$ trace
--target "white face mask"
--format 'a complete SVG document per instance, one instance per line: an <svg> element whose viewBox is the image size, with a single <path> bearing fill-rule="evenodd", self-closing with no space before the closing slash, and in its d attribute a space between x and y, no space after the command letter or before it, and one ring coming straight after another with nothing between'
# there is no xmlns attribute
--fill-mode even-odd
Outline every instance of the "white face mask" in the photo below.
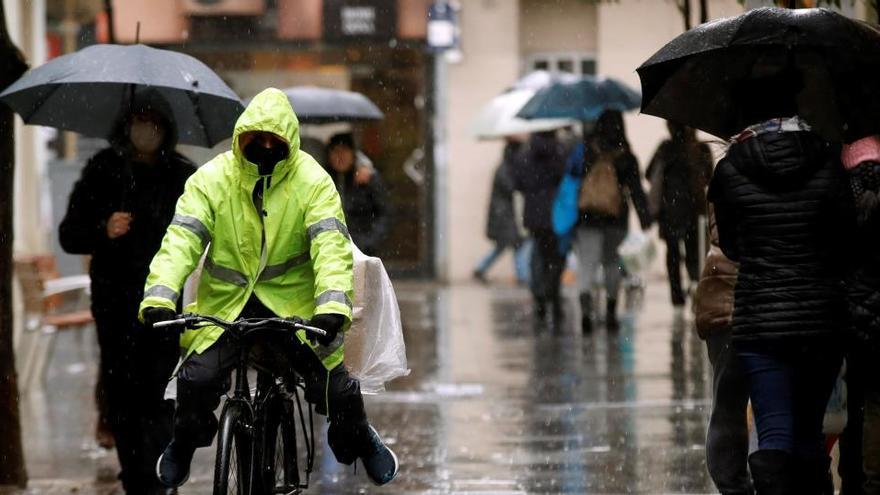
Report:
<svg viewBox="0 0 880 495"><path fill-rule="evenodd" d="M150 154L155 153L161 146L164 140L165 133L163 128L150 120L144 120L137 118L133 118L130 128L130 139L136 151L143 153Z"/></svg>

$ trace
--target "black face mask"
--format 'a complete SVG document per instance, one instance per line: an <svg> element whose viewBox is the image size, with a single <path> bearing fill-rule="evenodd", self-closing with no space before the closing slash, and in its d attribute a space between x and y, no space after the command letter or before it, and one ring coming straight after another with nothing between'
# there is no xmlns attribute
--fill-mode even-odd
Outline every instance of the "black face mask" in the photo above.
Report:
<svg viewBox="0 0 880 495"><path fill-rule="evenodd" d="M250 161L258 165L258 170L260 175L271 175L277 163L288 156L289 150L283 146L274 146L267 148L262 146L255 142L252 142L245 146L243 150L245 157Z"/></svg>

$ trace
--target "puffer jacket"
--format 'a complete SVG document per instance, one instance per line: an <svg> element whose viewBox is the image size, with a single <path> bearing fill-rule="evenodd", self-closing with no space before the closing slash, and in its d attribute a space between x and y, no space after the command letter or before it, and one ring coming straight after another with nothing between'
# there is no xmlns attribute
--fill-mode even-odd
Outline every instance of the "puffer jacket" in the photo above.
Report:
<svg viewBox="0 0 880 495"><path fill-rule="evenodd" d="M700 278L694 299L695 322L698 335L704 340L713 333L730 331L734 305L734 290L737 278L738 264L725 257L719 245L717 228L714 213L710 205L708 218L709 224L710 246Z"/></svg>
<svg viewBox="0 0 880 495"><path fill-rule="evenodd" d="M734 341L777 339L787 337L825 336L846 329L847 311L843 281L854 225L851 195L839 161L839 152L811 132L768 132L731 146L726 157L718 165L710 186L709 198L714 204L721 249L727 257L741 264L735 288L735 302L732 325Z"/></svg>

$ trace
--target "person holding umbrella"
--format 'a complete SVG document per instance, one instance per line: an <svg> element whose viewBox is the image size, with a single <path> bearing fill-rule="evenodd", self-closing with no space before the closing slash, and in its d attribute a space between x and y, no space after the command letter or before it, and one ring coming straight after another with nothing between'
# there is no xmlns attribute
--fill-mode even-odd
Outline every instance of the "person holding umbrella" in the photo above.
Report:
<svg viewBox="0 0 880 495"><path fill-rule="evenodd" d="M125 491L133 494L162 492L153 472L155 459L170 435L170 409L163 401L164 389L178 355L175 339L160 336L137 322L137 301L141 298L148 265L170 223L184 221L173 217L174 205L195 166L174 151L176 143L210 147L231 135L234 123L243 108L240 99L212 70L190 55L140 45L97 44L57 58L34 69L4 90L0 99L18 113L26 123L53 127L109 140L112 146L90 159L72 193L67 213L59 229L60 243L67 252L92 255L91 276L93 307L101 349L101 383L122 469L120 476Z"/></svg>
<svg viewBox="0 0 880 495"><path fill-rule="evenodd" d="M99 152L89 160L71 194L66 214L59 228L59 239L64 251L73 254L91 255L92 309L96 324L100 351L100 415L107 420L115 440L121 471L119 476L127 494L165 493L154 474L155 460L171 437L170 428L173 406L163 400L165 387L177 361L177 339L150 331L138 321L137 312L149 266L174 215L175 205L195 167L190 161L174 151L178 133L168 103L156 93L148 91L136 94L130 110L120 117L109 147Z"/></svg>
<svg viewBox="0 0 880 495"><path fill-rule="evenodd" d="M726 139L734 135L727 155L719 164L710 185L709 200L714 201L722 251L740 265L732 324L732 346L748 378L760 448L748 459L759 493L827 493L829 460L824 450L822 426L825 407L842 362L844 333L849 325L843 281L856 241L851 238L856 229L853 202L840 161L839 143L880 133L880 99L875 97L880 56L880 29L826 9L797 9L762 8L700 26L672 40L638 68L643 93L642 112L686 124Z"/></svg>
<svg viewBox="0 0 880 495"><path fill-rule="evenodd" d="M578 212L569 212L580 219L575 228L575 251L579 259L579 279L582 314L582 332L591 333L593 326L593 302L590 290L597 268L601 264L604 268L607 297L607 315L606 326L613 331L618 329L617 308L617 295L621 279L621 267L616 250L627 235L629 201L634 203L643 228L647 228L651 222L636 160L630 149L625 132L622 112L638 108L641 100L639 93L621 82L611 78L584 75L561 78L542 88L523 106L516 116L526 119L573 119L583 122L584 129L594 128L593 134L584 136L583 142L576 145L568 157L564 173L580 182L577 204Z"/></svg>
<svg viewBox="0 0 880 495"><path fill-rule="evenodd" d="M846 248L853 231L852 202L836 149L812 131L809 123L799 117L795 96L803 87L802 75L789 65L779 70L770 65L756 65L754 79L741 82L742 121L754 123L733 138L727 155L718 165L710 186L709 199L714 204L721 248L727 257L741 264L734 294L733 339L738 359L747 375L760 448L748 458L758 494L816 493L827 484L830 461L824 449L822 429L825 408L842 362L843 350L839 332L845 329L847 318L845 292L842 283L845 273Z"/></svg>

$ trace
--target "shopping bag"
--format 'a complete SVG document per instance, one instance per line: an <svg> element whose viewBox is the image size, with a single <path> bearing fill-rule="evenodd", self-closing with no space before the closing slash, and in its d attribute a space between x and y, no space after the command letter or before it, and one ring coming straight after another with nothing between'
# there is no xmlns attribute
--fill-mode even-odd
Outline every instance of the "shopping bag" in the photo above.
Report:
<svg viewBox="0 0 880 495"><path fill-rule="evenodd" d="M628 273L633 274L641 273L648 269L656 255L656 248L652 239L642 231L630 231L618 249L618 255L624 268Z"/></svg>
<svg viewBox="0 0 880 495"><path fill-rule="evenodd" d="M362 393L375 394L385 390L385 384L395 378L409 374L403 331L397 299L389 277L381 260L364 254L354 245L354 283L355 293L352 324L345 334L345 364L351 375L359 380Z"/></svg>

